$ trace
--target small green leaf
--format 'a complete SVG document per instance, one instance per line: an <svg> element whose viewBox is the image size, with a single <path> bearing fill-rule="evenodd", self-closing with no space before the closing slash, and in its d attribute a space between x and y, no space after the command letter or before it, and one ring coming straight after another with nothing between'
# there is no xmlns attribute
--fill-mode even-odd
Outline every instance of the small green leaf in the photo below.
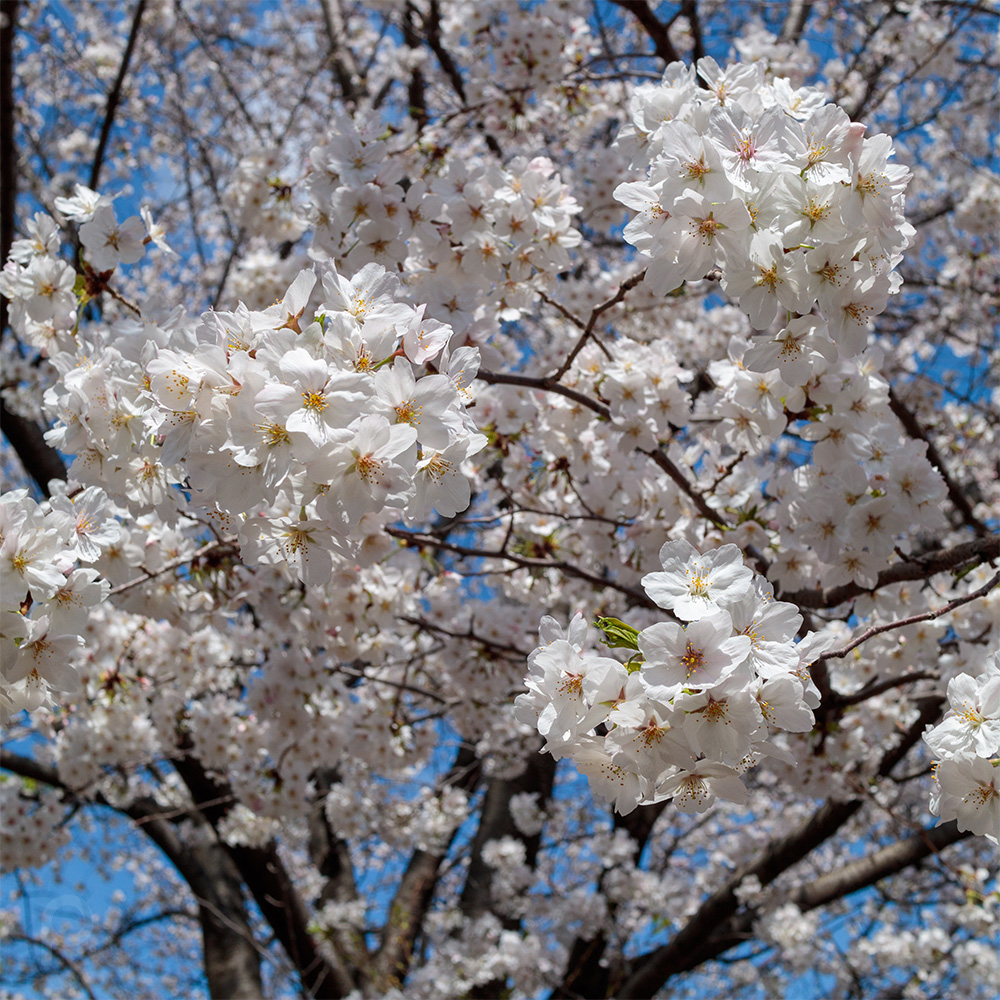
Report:
<svg viewBox="0 0 1000 1000"><path fill-rule="evenodd" d="M594 625L605 633L605 638L600 640L610 648L625 648L638 650L637 638L638 631L617 618L606 617L597 619Z"/></svg>
<svg viewBox="0 0 1000 1000"><path fill-rule="evenodd" d="M642 665L644 662L644 658L641 654L637 654L629 658L629 659L625 664L626 671L630 674L640 670Z"/></svg>

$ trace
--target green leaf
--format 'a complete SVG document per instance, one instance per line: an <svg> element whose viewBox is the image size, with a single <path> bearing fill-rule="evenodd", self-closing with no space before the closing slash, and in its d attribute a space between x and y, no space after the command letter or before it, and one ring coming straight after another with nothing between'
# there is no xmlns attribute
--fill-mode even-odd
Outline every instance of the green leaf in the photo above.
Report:
<svg viewBox="0 0 1000 1000"><path fill-rule="evenodd" d="M597 618L595 625L605 633L605 637L601 641L610 648L625 648L638 650L637 638L638 631L617 618L609 617Z"/></svg>
<svg viewBox="0 0 1000 1000"><path fill-rule="evenodd" d="M625 664L625 668L629 674L633 673L641 669L641 667L644 662L644 658L641 654L637 654L629 658L629 659Z"/></svg>

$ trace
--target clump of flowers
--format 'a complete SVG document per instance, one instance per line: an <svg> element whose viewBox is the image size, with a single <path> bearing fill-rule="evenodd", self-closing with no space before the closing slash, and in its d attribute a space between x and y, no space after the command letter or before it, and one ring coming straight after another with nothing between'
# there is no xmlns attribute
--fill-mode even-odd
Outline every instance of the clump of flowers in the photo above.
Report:
<svg viewBox="0 0 1000 1000"><path fill-rule="evenodd" d="M1000 651L988 658L984 671L975 677L962 673L953 678L948 685L949 711L941 723L924 733L924 740L939 762L935 770L935 786L931 799L931 811L940 817L939 823L955 819L959 829L985 836L1000 844L1000 702Z"/></svg>
<svg viewBox="0 0 1000 1000"><path fill-rule="evenodd" d="M744 565L739 549L731 543L701 554L686 540L666 542L659 555L663 570L646 575L642 582L647 595L676 618L637 630L614 618L597 620L606 645L633 651L625 663L587 647L594 634L579 614L564 631L550 616L541 620L540 645L529 655L528 693L518 697L515 710L519 720L536 726L546 740L544 749L558 757L571 757L599 793L625 814L640 804L671 798L682 812L703 812L719 797L742 804L747 798L741 775L765 756L789 757L769 739L776 731L805 732L812 729L820 695L803 664L802 653L816 654L818 643L808 638L797 645L794 638L803 620L794 605L774 600L771 585Z"/></svg>

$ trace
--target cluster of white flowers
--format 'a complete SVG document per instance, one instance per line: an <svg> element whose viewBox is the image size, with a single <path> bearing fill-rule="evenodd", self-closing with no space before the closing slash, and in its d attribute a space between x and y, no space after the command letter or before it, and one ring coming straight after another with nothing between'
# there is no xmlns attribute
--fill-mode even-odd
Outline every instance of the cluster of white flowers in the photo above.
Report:
<svg viewBox="0 0 1000 1000"><path fill-rule="evenodd" d="M931 811L940 817L939 822L955 819L960 830L967 830L1000 844L1000 651L987 660L984 671L975 677L962 672L950 680L948 688L949 711L941 723L924 733L924 740L938 761L935 771L935 787L931 797Z"/></svg>
<svg viewBox="0 0 1000 1000"><path fill-rule="evenodd" d="M779 357L800 362L796 386L807 381L810 358L830 339L847 355L859 354L866 346L870 318L884 310L887 299L902 281L894 272L913 231L903 218L903 193L910 171L889 162L893 140L884 134L864 139L864 128L813 88L793 88L786 78L765 82L762 62L721 68L712 58L702 58L696 68L708 88L698 89L695 69L676 62L667 67L662 83L638 88L632 100L632 120L617 141L632 152L631 167L644 178L619 185L614 195L638 214L625 226L625 238L651 259L645 280L665 292L720 268L722 289L746 311L755 330L768 330L778 318L785 329L771 344L762 344L757 357L773 368ZM817 304L823 316L806 325L788 326L786 317L807 316ZM807 346L799 342L809 333L813 338Z"/></svg>
<svg viewBox="0 0 1000 1000"><path fill-rule="evenodd" d="M497 314L504 320L514 320L537 299L537 292L570 266L569 250L580 244L581 236L571 223L579 208L550 160L517 158L505 165L450 160L443 174L404 182L406 161L390 154L390 145L380 120L339 117L324 142L311 149L306 185L312 207L313 235L310 253L316 260L331 260L348 274L371 262L404 270L416 300L427 303L428 313L464 332L488 319L485 332L492 332Z"/></svg>
<svg viewBox="0 0 1000 1000"><path fill-rule="evenodd" d="M60 794L53 789L41 788L31 794L26 793L21 781L3 780L0 784L0 870L7 872L47 864L70 840L69 832L62 823L65 813Z"/></svg>
<svg viewBox="0 0 1000 1000"><path fill-rule="evenodd" d="M618 146L644 178L619 185L615 197L637 212L624 235L647 257L646 287L669 293L684 281L714 276L760 335L729 337L728 356L709 365L713 389L698 400L693 415L711 426L705 446L693 447L685 462L711 464L721 473L711 504L744 512L729 537L748 549L777 552L768 575L785 589L850 582L873 589L909 524L940 528L944 485L926 457L926 442L902 439L877 350L868 347L869 322L901 283L894 271L913 232L903 217L903 191L910 173L889 163L891 139L870 137L818 91L767 77L761 64L723 68L706 58L697 67L708 88L698 89L695 71L678 64L668 67L662 83L638 88ZM620 623L611 627L614 643L638 651L628 665L586 650L587 628L579 618L566 633L545 619L518 716L538 726L551 753L572 757L596 788L622 809L671 796L682 810L706 809L718 795L741 803L746 793L738 775L765 754L795 764L767 741L768 728L809 731L818 696L805 667L822 650L817 637L794 642L801 620L794 605L773 601L769 583L752 577L733 544L699 556L687 541L676 541L660 552L666 572L643 578L648 595L688 624L657 623L637 633ZM632 447L653 448L687 419L689 403L678 383L691 379L674 335L646 345L616 341L614 360L593 367L597 389ZM722 551L738 583L711 608L690 603L683 592ZM743 454L766 458L785 433L799 437L812 460L768 478L739 464ZM754 650L764 638L779 651L773 663ZM990 783L983 770L978 789Z"/></svg>
<svg viewBox="0 0 1000 1000"><path fill-rule="evenodd" d="M298 239L308 226L304 208L293 200L294 187L280 176L281 168L285 166L281 152L272 149L255 152L241 159L225 192L227 202L234 210L239 224L245 231L263 236L276 241L293 241Z"/></svg>
<svg viewBox="0 0 1000 1000"><path fill-rule="evenodd" d="M9 492L0 497L0 563L4 578L3 595L0 601L0 663L0 719L23 709L32 710L51 701L51 689L71 695L80 689L79 678L71 663L72 652L83 642L81 634L93 609L106 599L111 586L92 565L101 557L103 550L118 540L118 523L108 515L108 497L99 487L90 487L71 496L61 494L40 505L23 489Z"/></svg>
<svg viewBox="0 0 1000 1000"><path fill-rule="evenodd" d="M626 664L586 648L589 628L579 614L565 631L550 617L542 619L540 645L529 657L528 693L519 696L514 709L520 721L536 726L546 742L544 749L559 757L571 757L599 793L625 814L640 804L671 798L681 812L703 812L719 797L742 804L747 792L739 776L765 756L788 757L769 738L774 731L805 732L812 729L820 695L804 667L818 649L817 636L794 642L802 619L794 605L774 600L772 588L744 564L738 547L730 544L700 554L689 542L681 540L666 543L659 554L664 571L647 574L641 583L652 601L673 613L675 621L655 623L638 632L618 620L600 619L608 644L636 651Z"/></svg>
<svg viewBox="0 0 1000 1000"><path fill-rule="evenodd" d="M79 688L77 649L91 612L115 585L159 577L152 587L126 591L121 599L144 613L171 618L209 599L196 582L158 574L193 558L204 526L192 518L204 511L221 546L237 543L246 563L267 564L310 585L327 584L337 568L373 564L392 546L381 530L385 522L453 515L468 506L471 493L462 464L486 444L466 411L480 358L474 346L451 346L453 329L398 299L400 280L372 262L347 281L330 266L298 272L281 299L267 309L204 313L200 318L151 305L106 324L79 323L80 307L104 289L112 268L134 259L129 226L106 246L91 239L93 225L112 226L111 202L81 188L59 210L81 225L84 265L80 281L59 258L59 233L48 216L37 215L4 271L2 291L13 299L12 320L20 335L46 352L58 378L45 395L46 414L56 421L47 441L74 457L70 479L84 488L39 507L23 490L5 495L0 511L3 561L22 588L6 586L2 623L4 712L35 708L48 700L50 688L68 693ZM132 241L165 243L145 211L149 236Z"/></svg>
<svg viewBox="0 0 1000 1000"><path fill-rule="evenodd" d="M236 529L248 560L287 564L306 582L328 579L335 558L358 559L363 540L347 537L374 533L380 521L358 533L364 515L424 519L433 507L446 516L465 508L471 492L460 465L486 443L465 414L467 387L479 365L476 349L463 346L448 353L439 373L421 373L421 366L439 356L452 337L452 329L395 300L399 280L374 263L348 281L329 268L322 269L323 303L306 309L318 275L302 270L280 301L262 311L208 312L198 322L177 309L163 316L152 310L144 322L126 317L105 328L106 340L91 343L82 333L50 360L63 377L46 395L47 410L59 420L47 439L74 457L72 476L86 484L100 484L135 515L177 507L171 485L182 484L192 499L227 529Z"/></svg>

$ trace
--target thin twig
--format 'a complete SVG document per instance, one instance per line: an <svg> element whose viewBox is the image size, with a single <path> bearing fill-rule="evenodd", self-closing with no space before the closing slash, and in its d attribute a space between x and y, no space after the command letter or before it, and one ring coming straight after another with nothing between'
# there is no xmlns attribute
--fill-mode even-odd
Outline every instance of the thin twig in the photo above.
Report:
<svg viewBox="0 0 1000 1000"><path fill-rule="evenodd" d="M139 33L146 2L146 0L138 0L133 16L129 35L116 78L107 98L101 131L91 170L88 187L96 191L107 145L118 105L120 101L124 82Z"/></svg>
<svg viewBox="0 0 1000 1000"><path fill-rule="evenodd" d="M176 558L154 571L144 570L146 575L119 585L111 589L108 595L112 597L145 583L159 576L206 555L222 551L236 552L236 538L219 541L213 541L206 544L191 554Z"/></svg>
<svg viewBox="0 0 1000 1000"><path fill-rule="evenodd" d="M602 314L623 300L626 294L644 280L646 273L646 268L622 282L614 296L594 308L580 337L561 366L548 378L553 382L558 382L569 369L586 342L591 338L598 319Z"/></svg>
<svg viewBox="0 0 1000 1000"><path fill-rule="evenodd" d="M935 619L952 611L961 606L986 595L1000 583L1000 571L985 584L974 592L955 599L939 609L922 613L903 619L871 627L840 649L822 653L815 662L836 658L842 658L867 640L879 634L918 623Z"/></svg>
<svg viewBox="0 0 1000 1000"><path fill-rule="evenodd" d="M386 532L392 536L411 545L419 547L424 546L473 558L499 559L511 562L520 567L547 570L554 569L569 576L585 580L598 587L614 589L627 596L640 606L659 610L645 593L613 579L600 576L565 562L527 557L501 550L487 550L477 549L445 541L435 536L387 526Z"/></svg>

